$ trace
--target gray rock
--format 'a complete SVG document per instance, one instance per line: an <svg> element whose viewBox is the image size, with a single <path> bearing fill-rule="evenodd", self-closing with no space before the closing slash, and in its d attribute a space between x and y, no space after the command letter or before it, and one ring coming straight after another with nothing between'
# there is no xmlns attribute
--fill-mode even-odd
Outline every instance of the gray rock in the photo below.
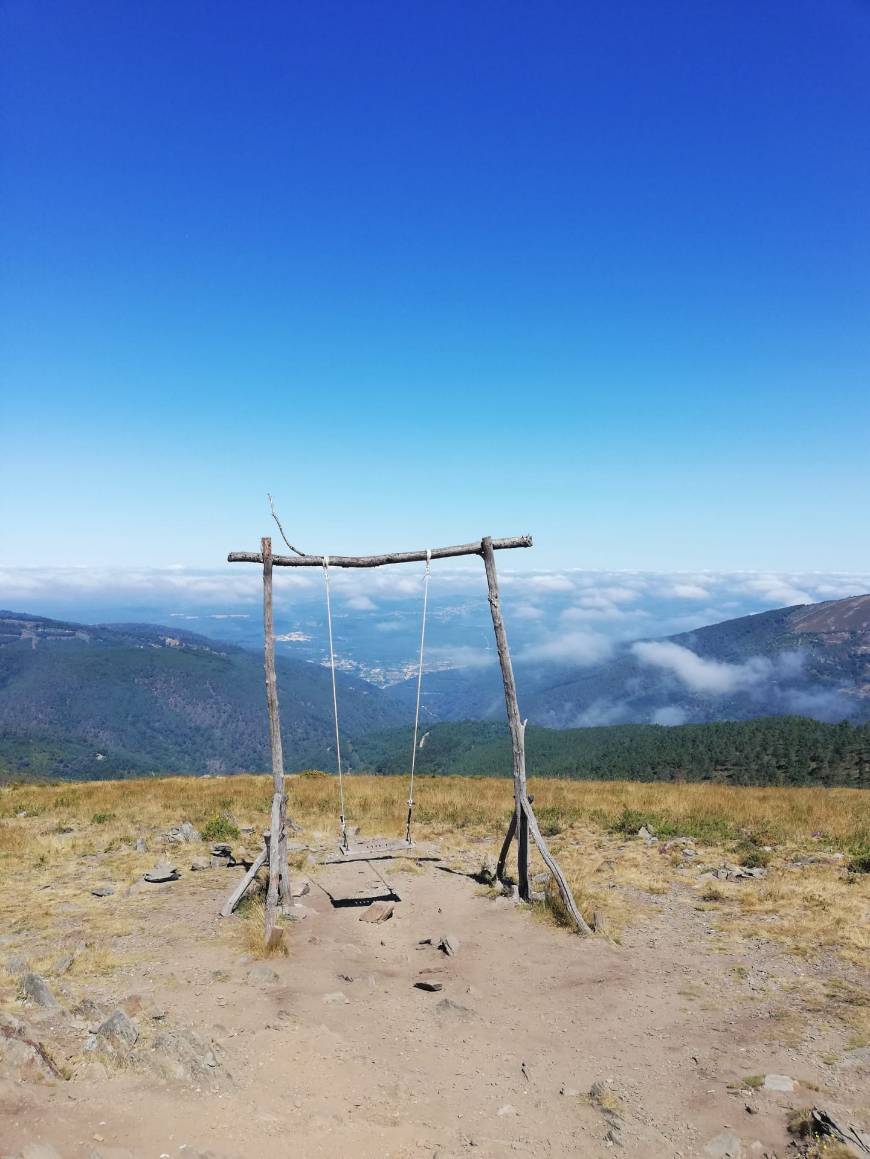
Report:
<svg viewBox="0 0 870 1159"><path fill-rule="evenodd" d="M20 1159L63 1159L60 1152L51 1144L43 1142L31 1142L26 1144L19 1152Z"/></svg>
<svg viewBox="0 0 870 1159"><path fill-rule="evenodd" d="M795 1088L795 1081L788 1076L776 1074L767 1074L764 1076L763 1089L770 1091L784 1093L792 1093Z"/></svg>
<svg viewBox="0 0 870 1159"><path fill-rule="evenodd" d="M168 862L160 862L149 871L144 874L144 881L157 884L177 880L180 876L178 870Z"/></svg>
<svg viewBox="0 0 870 1159"><path fill-rule="evenodd" d="M475 1018L476 1014L473 1010L462 1005L454 1002L448 998L442 998L435 1006L436 1013L441 1017L459 1020L465 1020Z"/></svg>
<svg viewBox="0 0 870 1159"><path fill-rule="evenodd" d="M605 1135L605 1141L609 1143L620 1147L624 1146L622 1132L619 1126L614 1125L614 1126L609 1127Z"/></svg>
<svg viewBox="0 0 870 1159"><path fill-rule="evenodd" d="M14 954L6 959L5 966L8 972L20 981L29 971L29 965L26 959L22 955Z"/></svg>
<svg viewBox="0 0 870 1159"><path fill-rule="evenodd" d="M92 895L98 897L105 897L113 895L115 891L111 886L100 886L91 890Z"/></svg>
<svg viewBox="0 0 870 1159"><path fill-rule="evenodd" d="M350 1001L343 992L339 991L325 994L321 1000L326 1004L349 1004Z"/></svg>
<svg viewBox="0 0 870 1159"><path fill-rule="evenodd" d="M201 835L189 821L185 821L179 825L171 827L164 836L170 842L179 844L184 843L189 843L201 840Z"/></svg>
<svg viewBox="0 0 870 1159"><path fill-rule="evenodd" d="M120 1009L116 1009L98 1028L94 1036L96 1040L95 1049L104 1051L116 1057L122 1057L126 1056L138 1040L138 1031L134 1022Z"/></svg>
<svg viewBox="0 0 870 1159"><path fill-rule="evenodd" d="M703 1149L703 1154L713 1159L741 1159L744 1153L740 1137L732 1131L724 1131L707 1142Z"/></svg>
<svg viewBox="0 0 870 1159"><path fill-rule="evenodd" d="M252 984L267 985L279 982L279 975L273 968L266 963L262 962L254 965L248 973L247 981Z"/></svg>
<svg viewBox="0 0 870 1159"><path fill-rule="evenodd" d="M18 1078L31 1079L57 1079L62 1077L60 1071L43 1045L34 1039L32 1030L21 1020L12 1015L0 1012L0 1051L6 1063L15 1069Z"/></svg>
<svg viewBox="0 0 870 1159"><path fill-rule="evenodd" d="M458 939L453 935L445 934L438 939L437 946L446 956L453 956L458 952L460 943Z"/></svg>
<svg viewBox="0 0 870 1159"><path fill-rule="evenodd" d="M646 825L642 825L638 831L638 836L641 837L646 844L658 843L658 839L649 829Z"/></svg>
<svg viewBox="0 0 870 1159"><path fill-rule="evenodd" d="M40 1006L49 1009L59 1009L59 1004L42 976L33 972L28 972L21 979L22 990L26 998Z"/></svg>
<svg viewBox="0 0 870 1159"><path fill-rule="evenodd" d="M214 1079L220 1067L216 1045L207 1041L190 1029L167 1029L156 1036L149 1050L137 1051L131 1060L138 1069L152 1071L168 1079L190 1082L200 1082Z"/></svg>
<svg viewBox="0 0 870 1159"><path fill-rule="evenodd" d="M203 871L211 868L211 860L203 857L197 857L192 860L190 867L190 871Z"/></svg>
<svg viewBox="0 0 870 1159"><path fill-rule="evenodd" d="M136 853L144 853L148 851L147 843L144 837L140 837L136 840L134 848Z"/></svg>

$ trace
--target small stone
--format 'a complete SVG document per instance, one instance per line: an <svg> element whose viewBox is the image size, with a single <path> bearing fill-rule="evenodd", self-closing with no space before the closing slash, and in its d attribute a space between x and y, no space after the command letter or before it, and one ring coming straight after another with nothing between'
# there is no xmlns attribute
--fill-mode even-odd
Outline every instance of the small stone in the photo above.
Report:
<svg viewBox="0 0 870 1159"><path fill-rule="evenodd" d="M112 896L115 892L113 888L109 886L100 886L91 890L92 895L96 897L103 897Z"/></svg>
<svg viewBox="0 0 870 1159"><path fill-rule="evenodd" d="M351 1002L342 991L327 993L323 996L322 1001L326 1004L348 1004Z"/></svg>
<svg viewBox="0 0 870 1159"><path fill-rule="evenodd" d="M430 992L437 992L443 990L443 984L439 982L434 982L426 980L419 980L414 983L414 987L420 990Z"/></svg>
<svg viewBox="0 0 870 1159"><path fill-rule="evenodd" d="M622 1147L624 1144L621 1130L616 1126L611 1126L605 1134L605 1142L617 1146Z"/></svg>
<svg viewBox="0 0 870 1159"><path fill-rule="evenodd" d="M646 844L653 844L658 842L658 838L654 835L646 825L642 825L638 831L638 836L641 837Z"/></svg>
<svg viewBox="0 0 870 1159"><path fill-rule="evenodd" d="M515 1107L510 1104L505 1104L497 1110L497 1114L499 1117L514 1116L518 1113Z"/></svg>
<svg viewBox="0 0 870 1159"><path fill-rule="evenodd" d="M373 903L366 908L360 916L359 920L371 923L381 923L388 920L393 916L394 908L394 903L379 901Z"/></svg>
<svg viewBox="0 0 870 1159"><path fill-rule="evenodd" d="M459 941L454 935L444 935L439 940L437 944L439 949L447 956L453 956L459 951Z"/></svg>
<svg viewBox="0 0 870 1159"><path fill-rule="evenodd" d="M707 1142L703 1149L703 1154L713 1159L740 1159L743 1153L740 1137L732 1131L724 1131Z"/></svg>
<svg viewBox="0 0 870 1159"><path fill-rule="evenodd" d="M203 857L198 857L193 859L190 866L190 870L194 872L208 870L211 866L211 860Z"/></svg>
<svg viewBox="0 0 870 1159"><path fill-rule="evenodd" d="M146 841L144 837L140 837L136 840L134 848L136 853L144 853L148 851Z"/></svg>
<svg viewBox="0 0 870 1159"><path fill-rule="evenodd" d="M570 1087L563 1084L560 1090L560 1094L566 1097L575 1098L579 1097L581 1092L578 1088Z"/></svg>
<svg viewBox="0 0 870 1159"><path fill-rule="evenodd" d="M25 996L37 1005L50 1009L59 1009L59 1004L42 976L32 971L23 976L21 983Z"/></svg>
<svg viewBox="0 0 870 1159"><path fill-rule="evenodd" d="M785 1093L792 1093L795 1088L795 1083L793 1079L788 1076L776 1074L768 1074L764 1075L763 1090Z"/></svg>
<svg viewBox="0 0 870 1159"><path fill-rule="evenodd" d="M279 980L279 975L273 968L266 963L257 963L248 973L248 983L264 985L277 983Z"/></svg>
<svg viewBox="0 0 870 1159"><path fill-rule="evenodd" d="M144 881L157 884L177 880L180 876L178 870L168 862L164 861L154 866L152 869L144 874Z"/></svg>

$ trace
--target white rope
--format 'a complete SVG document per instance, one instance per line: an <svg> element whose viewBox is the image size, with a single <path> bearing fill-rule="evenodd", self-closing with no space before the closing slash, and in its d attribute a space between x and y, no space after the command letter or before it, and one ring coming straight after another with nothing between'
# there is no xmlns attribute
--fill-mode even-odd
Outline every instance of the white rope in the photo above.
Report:
<svg viewBox="0 0 870 1159"><path fill-rule="evenodd" d="M412 840L411 829L414 804L413 794L421 700L422 679L424 662L424 650L430 574L431 550L427 550L424 580L424 593L417 679L416 704L410 772L410 778L407 821L406 830L406 843L411 844Z"/></svg>
<svg viewBox="0 0 870 1159"><path fill-rule="evenodd" d="M326 597L328 633L332 690L338 777L339 782L340 828L340 842L343 849L348 850L348 843L345 816L338 708L337 699L335 659L334 650L330 590L329 565L329 556L324 554L323 563Z"/></svg>

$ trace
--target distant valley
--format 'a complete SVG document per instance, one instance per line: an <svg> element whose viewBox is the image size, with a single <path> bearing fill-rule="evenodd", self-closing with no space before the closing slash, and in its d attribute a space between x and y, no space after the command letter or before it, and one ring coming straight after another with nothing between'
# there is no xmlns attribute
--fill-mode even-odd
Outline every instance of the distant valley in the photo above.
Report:
<svg viewBox="0 0 870 1159"><path fill-rule="evenodd" d="M219 773L265 769L268 759L261 653L256 650L171 628L145 624L84 625L15 612L0 612L0 774L6 778L97 777L175 773ZM770 717L860 723L870 720L870 595L758 613L662 639L620 643L608 657L584 666L536 662L520 651L516 664L522 711L538 729L538 749L547 754L545 771L588 776L590 744L603 775L618 775L619 751L625 771L635 770L638 751L651 753L648 734L612 731L616 725L677 726L653 731L673 747L687 726ZM440 752L438 772L452 771L444 753L456 745L455 771L482 771L481 753L496 772L508 770L507 752L486 723L449 738L443 722L502 722L504 708L497 666L476 664L425 673L424 724L433 733L424 767ZM392 768L407 748L414 693L413 680L383 687L342 671L338 675L344 756L350 768ZM329 673L318 662L280 656L277 664L287 769L335 766ZM801 758L801 777L825 773L827 734L818 729L800 743L816 745L820 756ZM861 775L864 729L850 734L844 784ZM702 762L705 776L752 775L751 745L728 773L717 760ZM787 770L797 733L779 736L775 766ZM664 759L679 776L687 773L687 747ZM601 743L618 746L601 755Z"/></svg>

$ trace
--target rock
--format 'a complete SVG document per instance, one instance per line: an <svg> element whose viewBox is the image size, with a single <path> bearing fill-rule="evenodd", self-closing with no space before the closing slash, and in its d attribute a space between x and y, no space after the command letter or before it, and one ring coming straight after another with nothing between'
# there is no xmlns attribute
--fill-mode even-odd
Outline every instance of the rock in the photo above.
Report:
<svg viewBox="0 0 870 1159"><path fill-rule="evenodd" d="M13 1067L19 1078L32 1079L57 1079L62 1078L61 1072L45 1047L33 1038L33 1033L26 1023L12 1015L0 1012L0 1053L5 1061Z"/></svg>
<svg viewBox="0 0 870 1159"><path fill-rule="evenodd" d="M435 1005L435 1011L442 1017L448 1017L459 1020L463 1020L477 1017L476 1013L472 1010L447 998L443 998Z"/></svg>
<svg viewBox="0 0 870 1159"><path fill-rule="evenodd" d="M211 860L203 857L198 857L193 859L190 866L190 870L194 872L208 870L211 866Z"/></svg>
<svg viewBox="0 0 870 1159"><path fill-rule="evenodd" d="M579 1097L581 1092L578 1088L565 1086L563 1083L559 1093L566 1097L575 1098Z"/></svg>
<svg viewBox="0 0 870 1159"><path fill-rule="evenodd" d="M388 920L393 917L394 907L394 903L381 901L376 901L367 907L360 916L359 920L372 923L380 923Z"/></svg>
<svg viewBox="0 0 870 1159"><path fill-rule="evenodd" d="M515 1107L510 1104L505 1104L497 1110L497 1116L501 1117L510 1116L514 1116L518 1113Z"/></svg>
<svg viewBox="0 0 870 1159"><path fill-rule="evenodd" d="M731 1131L724 1131L707 1142L703 1149L703 1154L713 1159L739 1159L743 1154L742 1144L739 1136Z"/></svg>
<svg viewBox="0 0 870 1159"><path fill-rule="evenodd" d="M323 996L322 1001L326 1004L348 1004L351 1002L342 991L327 993Z"/></svg>
<svg viewBox="0 0 870 1159"><path fill-rule="evenodd" d="M310 881L305 880L300 883L299 888L293 888L290 895L294 898L305 896L309 893L311 888Z"/></svg>
<svg viewBox="0 0 870 1159"><path fill-rule="evenodd" d="M136 853L144 853L148 851L147 843L144 837L140 837L136 840L134 848Z"/></svg>
<svg viewBox="0 0 870 1159"><path fill-rule="evenodd" d="M220 1067L216 1044L205 1040L192 1030L183 1028L165 1030L155 1037L150 1049L139 1049L130 1060L137 1069L152 1071L167 1079L190 1082L213 1081Z"/></svg>
<svg viewBox="0 0 870 1159"><path fill-rule="evenodd" d="M642 838L646 844L651 844L658 843L658 839L645 824L639 828L637 835Z"/></svg>
<svg viewBox="0 0 870 1159"><path fill-rule="evenodd" d="M201 835L189 821L184 821L181 825L172 827L163 835L165 839L173 843L188 843L201 840Z"/></svg>
<svg viewBox="0 0 870 1159"><path fill-rule="evenodd" d="M438 948L447 956L453 956L458 952L459 946L459 941L454 935L444 935L438 940L437 944Z"/></svg>
<svg viewBox="0 0 870 1159"><path fill-rule="evenodd" d="M103 897L112 896L115 891L111 886L100 886L91 890L91 895L98 897Z"/></svg>
<svg viewBox="0 0 870 1159"><path fill-rule="evenodd" d="M250 984L266 985L279 982L279 975L273 968L266 963L262 962L253 966L248 973L247 979Z"/></svg>
<svg viewBox="0 0 870 1159"><path fill-rule="evenodd" d="M614 1125L609 1127L605 1135L605 1142L621 1147L624 1145L623 1142L622 1132L619 1126Z"/></svg>
<svg viewBox="0 0 870 1159"><path fill-rule="evenodd" d="M85 1048L107 1054L114 1058L124 1058L136 1043L138 1039L138 1031L136 1026L123 1010L117 1008L98 1028L92 1037L94 1042Z"/></svg>
<svg viewBox="0 0 870 1159"><path fill-rule="evenodd" d="M542 872L534 874L532 879L535 884L541 884L546 885L551 876L549 872Z"/></svg>
<svg viewBox="0 0 870 1159"><path fill-rule="evenodd" d="M27 961L23 956L15 954L7 958L5 964L6 970L14 977L20 981L29 971L29 965Z"/></svg>
<svg viewBox="0 0 870 1159"><path fill-rule="evenodd" d="M21 978L21 984L24 996L37 1005L49 1009L59 1009L59 1004L41 975L33 972L28 972Z"/></svg>
<svg viewBox="0 0 870 1159"><path fill-rule="evenodd" d="M67 973L71 968L75 961L86 949L86 944L80 941L73 949L57 958L53 964L52 969L55 975L62 975Z"/></svg>
<svg viewBox="0 0 870 1159"><path fill-rule="evenodd" d="M795 1088L795 1081L788 1076L776 1074L765 1074L763 1084L763 1089L769 1091L785 1093L792 1093Z"/></svg>
<svg viewBox="0 0 870 1159"><path fill-rule="evenodd" d="M226 843L216 843L211 848L211 852L212 856L229 860L232 856L231 846Z"/></svg>
<svg viewBox="0 0 870 1159"><path fill-rule="evenodd" d="M63 1159L60 1152L51 1144L44 1142L28 1142L18 1153L19 1159Z"/></svg>
<svg viewBox="0 0 870 1159"><path fill-rule="evenodd" d="M177 880L180 876L178 870L168 862L162 860L149 871L143 875L144 881L156 884Z"/></svg>
<svg viewBox="0 0 870 1159"><path fill-rule="evenodd" d="M846 1067L861 1067L866 1066L870 1067L870 1046L864 1046L847 1050L840 1064Z"/></svg>
<svg viewBox="0 0 870 1159"><path fill-rule="evenodd" d="M426 980L419 980L414 983L414 987L420 990L431 992L437 992L443 990L443 984L439 982L435 982Z"/></svg>

